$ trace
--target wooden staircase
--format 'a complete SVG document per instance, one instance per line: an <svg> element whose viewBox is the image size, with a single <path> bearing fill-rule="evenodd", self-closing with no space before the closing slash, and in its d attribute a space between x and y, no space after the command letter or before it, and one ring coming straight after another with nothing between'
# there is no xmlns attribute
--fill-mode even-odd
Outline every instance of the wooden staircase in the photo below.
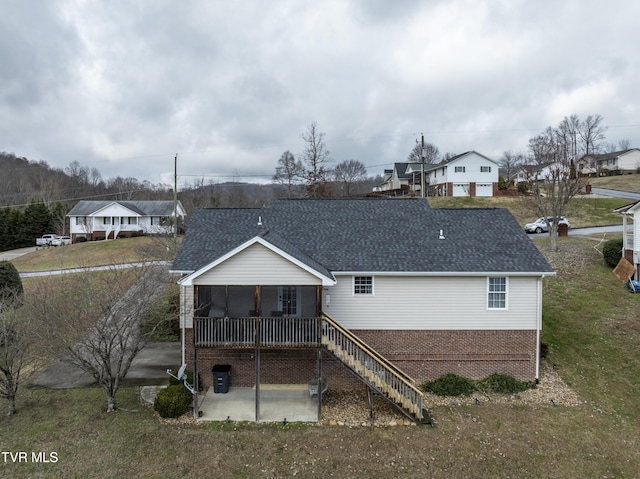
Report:
<svg viewBox="0 0 640 479"><path fill-rule="evenodd" d="M412 420L425 424L434 424L423 404L423 393L417 388L413 379L391 363L347 329L325 314L321 317L322 325L321 344L339 360L353 371L371 389L386 399Z"/></svg>

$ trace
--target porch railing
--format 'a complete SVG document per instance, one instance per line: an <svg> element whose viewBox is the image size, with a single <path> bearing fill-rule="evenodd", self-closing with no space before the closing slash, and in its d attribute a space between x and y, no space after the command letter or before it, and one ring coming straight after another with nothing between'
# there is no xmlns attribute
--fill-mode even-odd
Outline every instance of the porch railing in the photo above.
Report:
<svg viewBox="0 0 640 479"><path fill-rule="evenodd" d="M371 388L383 396L410 418L423 422L433 423L424 408L423 393L416 386L416 381L402 371L347 329L328 316L323 314L322 321L322 345L360 377Z"/></svg>
<svg viewBox="0 0 640 479"><path fill-rule="evenodd" d="M234 318L224 317L195 317L194 321L195 331L195 342L197 347L212 347L216 346L239 347L318 347L320 343L320 319L316 317L305 318L293 317L250 317Z"/></svg>
<svg viewBox="0 0 640 479"><path fill-rule="evenodd" d="M372 390L376 391L409 417L418 421L433 423L423 405L423 393L417 388L414 380L347 329L328 316L324 314L320 317L301 318L295 317L194 317L195 347L232 347L236 348L271 347L322 347L326 349L358 375Z"/></svg>

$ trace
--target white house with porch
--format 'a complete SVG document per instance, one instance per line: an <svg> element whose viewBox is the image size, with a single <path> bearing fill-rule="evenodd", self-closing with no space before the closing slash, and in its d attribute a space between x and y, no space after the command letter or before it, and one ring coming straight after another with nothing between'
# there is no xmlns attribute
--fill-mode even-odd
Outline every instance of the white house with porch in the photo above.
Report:
<svg viewBox="0 0 640 479"><path fill-rule="evenodd" d="M507 209L431 209L425 200L408 199L306 200L276 200L269 208L196 209L171 270L182 275L180 316L183 364L201 376L204 389L212 387L211 373L219 364L231 367L233 387L254 388L256 421L265 419L260 411L262 384L320 384L326 379L330 389L350 389L364 382L369 392L382 395L412 419L422 421L428 418L419 384L450 372L480 379L498 371L533 383L539 376L539 349L542 318L542 278L555 273ZM318 398L318 420L321 415L321 394Z"/></svg>
<svg viewBox="0 0 640 479"><path fill-rule="evenodd" d="M182 222L186 214L181 202L165 201L89 201L81 200L67 215L70 220L70 235L74 243L81 236L88 240L109 239L142 235L169 234L173 233L176 223L174 216L178 218L178 225Z"/></svg>

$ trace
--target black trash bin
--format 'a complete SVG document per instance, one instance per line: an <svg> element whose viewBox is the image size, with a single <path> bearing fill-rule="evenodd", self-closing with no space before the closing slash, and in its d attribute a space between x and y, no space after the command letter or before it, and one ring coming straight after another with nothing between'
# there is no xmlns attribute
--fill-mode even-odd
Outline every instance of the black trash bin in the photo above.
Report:
<svg viewBox="0 0 640 479"><path fill-rule="evenodd" d="M214 393L227 393L229 389L230 383L231 365L214 365L212 370L213 376L213 383Z"/></svg>

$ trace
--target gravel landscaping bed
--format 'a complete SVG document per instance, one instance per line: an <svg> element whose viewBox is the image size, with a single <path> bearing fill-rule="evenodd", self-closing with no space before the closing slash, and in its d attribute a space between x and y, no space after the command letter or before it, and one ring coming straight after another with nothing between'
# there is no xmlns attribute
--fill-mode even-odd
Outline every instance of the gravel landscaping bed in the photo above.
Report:
<svg viewBox="0 0 640 479"><path fill-rule="evenodd" d="M481 403L524 404L547 404L551 406L576 406L583 403L580 399L564 382L552 366L543 360L541 366L539 383L536 388L515 394L501 394L477 392L470 396L459 396L455 397L439 396L429 393L425 393L425 406L427 410L434 406L459 406L476 404L478 399ZM372 422L365 388L360 391L344 393L328 392L325 397L323 404L323 424L328 425L369 426L410 425L415 424L380 396L374 396L373 407L374 417Z"/></svg>

